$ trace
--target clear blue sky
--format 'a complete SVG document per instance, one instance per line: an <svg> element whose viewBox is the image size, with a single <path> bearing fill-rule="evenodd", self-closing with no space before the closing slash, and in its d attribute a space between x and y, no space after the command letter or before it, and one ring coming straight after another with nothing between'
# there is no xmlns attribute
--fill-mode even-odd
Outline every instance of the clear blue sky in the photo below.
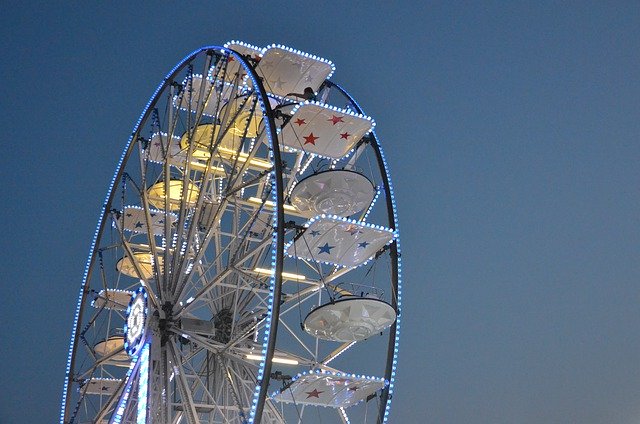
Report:
<svg viewBox="0 0 640 424"><path fill-rule="evenodd" d="M346 87L377 122L377 131L389 160L398 200L403 247L405 302L397 389L392 407L392 422L461 423L638 423L640 411L640 2L439 2L394 4L390 2L194 2L70 4L4 2L0 18L2 152L0 159L2 313L0 423L45 423L57 420L73 312L94 227L116 163L140 111L165 73L182 57L197 47L239 39L258 45L281 43L332 59L338 68L332 79Z"/></svg>

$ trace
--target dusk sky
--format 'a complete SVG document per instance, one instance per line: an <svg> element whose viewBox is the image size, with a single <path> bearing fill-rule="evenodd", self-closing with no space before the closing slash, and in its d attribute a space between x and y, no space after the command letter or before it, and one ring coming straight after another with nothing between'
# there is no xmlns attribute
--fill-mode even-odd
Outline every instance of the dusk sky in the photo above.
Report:
<svg viewBox="0 0 640 424"><path fill-rule="evenodd" d="M61 3L4 1L0 18L3 152L0 156L2 244L1 271L3 288L0 423L57 423L75 304L97 219L120 154L143 107L166 73L183 57L198 47L240 40L259 46L279 43L330 59L337 65L333 80L346 88L377 123L376 129L389 163L399 211L403 258L403 323L396 388L391 409L391 423L503 424L582 423L632 424L640 422L640 2L315 2L149 2Z"/></svg>

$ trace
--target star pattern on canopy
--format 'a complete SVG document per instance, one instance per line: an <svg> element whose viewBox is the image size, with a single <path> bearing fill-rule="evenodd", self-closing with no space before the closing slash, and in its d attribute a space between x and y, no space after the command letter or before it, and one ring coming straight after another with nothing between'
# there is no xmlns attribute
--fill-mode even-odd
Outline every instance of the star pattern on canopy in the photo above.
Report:
<svg viewBox="0 0 640 424"><path fill-rule="evenodd" d="M394 232L390 229L334 216L321 215L311 219L306 225L307 230L284 247L289 256L336 265L351 267L356 267L365 263L372 258L387 244L394 240Z"/></svg>
<svg viewBox="0 0 640 424"><path fill-rule="evenodd" d="M356 114L346 109L340 109L321 103L313 101L308 101L300 103L292 109L290 121L281 127L279 139L283 145L294 150L300 150L327 158L340 159L347 155L360 139L368 133L374 126L374 122L368 117Z"/></svg>
<svg viewBox="0 0 640 424"><path fill-rule="evenodd" d="M293 403L305 405L311 405L338 408L345 408L363 401L385 387L387 383L382 378L348 375L326 371L308 374L304 373L294 377L292 383L284 389L280 390L272 395L272 399L279 402ZM335 377L346 377L337 379Z"/></svg>
<svg viewBox="0 0 640 424"><path fill-rule="evenodd" d="M319 255L321 253L331 254L331 249L335 248L335 246L331 246L327 243L326 243L322 246L318 246L319 251Z"/></svg>
<svg viewBox="0 0 640 424"><path fill-rule="evenodd" d="M304 136L305 142L304 144L311 144L315 146L315 142L320 138L316 136L314 136L313 132L308 135L309 136Z"/></svg>
<svg viewBox="0 0 640 424"><path fill-rule="evenodd" d="M279 77L278 77L273 83L276 88L282 88L286 82Z"/></svg>
<svg viewBox="0 0 640 424"><path fill-rule="evenodd" d="M160 213L153 209L149 210L148 217L144 210L138 206L126 206L122 213L122 227L124 230L131 231L138 233L146 233L151 232L156 235L162 234L164 230L165 217L165 213ZM169 223L173 224L177 217L173 214L168 214ZM150 229L147 225L147 219L149 223Z"/></svg>
<svg viewBox="0 0 640 424"><path fill-rule="evenodd" d="M319 398L321 393L324 393L324 391L319 391L316 389L313 390L309 392L305 392L307 395L307 399L314 397L315 398Z"/></svg>

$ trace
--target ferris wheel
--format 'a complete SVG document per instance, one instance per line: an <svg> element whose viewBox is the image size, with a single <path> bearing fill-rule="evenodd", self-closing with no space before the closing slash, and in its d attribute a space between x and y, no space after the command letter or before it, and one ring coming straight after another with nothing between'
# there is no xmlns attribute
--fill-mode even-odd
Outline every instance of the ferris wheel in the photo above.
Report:
<svg viewBox="0 0 640 424"><path fill-rule="evenodd" d="M60 415L60 423L152 423L157 424L387 422L396 373L401 305L399 237L395 204L387 165L374 129L375 123L342 88L330 80L335 68L331 61L278 44L262 48L234 40L221 47L204 47L188 55L166 76L143 111L124 150L105 199L89 255L74 319Z"/></svg>

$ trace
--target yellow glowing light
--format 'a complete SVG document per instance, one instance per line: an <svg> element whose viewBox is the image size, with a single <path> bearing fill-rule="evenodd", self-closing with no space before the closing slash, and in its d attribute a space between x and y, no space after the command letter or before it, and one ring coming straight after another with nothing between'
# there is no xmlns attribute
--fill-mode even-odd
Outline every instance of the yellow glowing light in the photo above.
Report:
<svg viewBox="0 0 640 424"><path fill-rule="evenodd" d="M189 130L183 134L180 141L180 148L186 151L189 147L190 143L190 139L193 140L194 146L193 157L205 160L209 159L211 147L217 142L219 126L212 124L203 124L194 128L192 136ZM240 147L241 137L236 137L229 131L227 131L220 142L218 147L223 147L235 152Z"/></svg>
<svg viewBox="0 0 640 424"><path fill-rule="evenodd" d="M169 209L172 211L176 211L180 209L182 200L184 199L186 207L193 207L196 205L199 194L199 188L191 182L187 183L187 196L182 196L183 181L179 180L171 180L169 183ZM160 181L149 188L147 193L150 204L159 209L165 209L165 185L164 181Z"/></svg>
<svg viewBox="0 0 640 424"><path fill-rule="evenodd" d="M295 213L299 211L293 206L287 204L283 204L283 208L285 211ZM256 197L251 197L246 200L249 202L258 205L262 205L263 201L260 199ZM271 209L275 209L275 203L272 201L267 200L264 203L265 206Z"/></svg>
<svg viewBox="0 0 640 424"><path fill-rule="evenodd" d="M298 365L299 363L297 360L285 358L275 357L275 355L272 359L272 363L276 363L294 365ZM250 354L245 355L246 359L261 361L265 359L263 356L251 354Z"/></svg>
<svg viewBox="0 0 640 424"><path fill-rule="evenodd" d="M211 156L211 148L217 141L219 126L212 124L203 124L196 127L191 137L194 143L193 158L201 160L208 160ZM243 133L239 133L232 126L224 135L217 147L214 153L214 159L221 159L243 163L247 161L249 155L245 153L237 153L240 148ZM267 160L253 158L249 160L249 165L254 168L266 170L272 168L272 163ZM182 135L180 142L180 146L184 151L188 151L190 137L189 130ZM255 137L252 135L247 133L247 137Z"/></svg>
<svg viewBox="0 0 640 424"><path fill-rule="evenodd" d="M299 282L303 282L307 279L304 275L294 274L295 273L282 272L281 274L284 279L297 281ZM261 268L255 268L253 271L259 274L265 275L269 275L270 276L274 274L274 270L267 269Z"/></svg>
<svg viewBox="0 0 640 424"><path fill-rule="evenodd" d="M125 256L118 261L116 265L116 269L123 274L124 274L133 278L137 278L148 279L153 277L153 255L149 252L135 252L133 255L142 275L140 277L136 270L134 262L129 256ZM160 265L160 272L162 272L163 257L159 256L158 261Z"/></svg>
<svg viewBox="0 0 640 424"><path fill-rule="evenodd" d="M236 135L241 136L245 135L246 131L246 137L253 138L259 134L261 125L263 118L262 111L260 107L249 99L245 97L239 97L227 104L220 113L220 116L224 116L228 112L229 131ZM254 106L254 112L250 111L252 106ZM231 109L227 112L225 109L228 107ZM240 107L243 110L239 111Z"/></svg>

